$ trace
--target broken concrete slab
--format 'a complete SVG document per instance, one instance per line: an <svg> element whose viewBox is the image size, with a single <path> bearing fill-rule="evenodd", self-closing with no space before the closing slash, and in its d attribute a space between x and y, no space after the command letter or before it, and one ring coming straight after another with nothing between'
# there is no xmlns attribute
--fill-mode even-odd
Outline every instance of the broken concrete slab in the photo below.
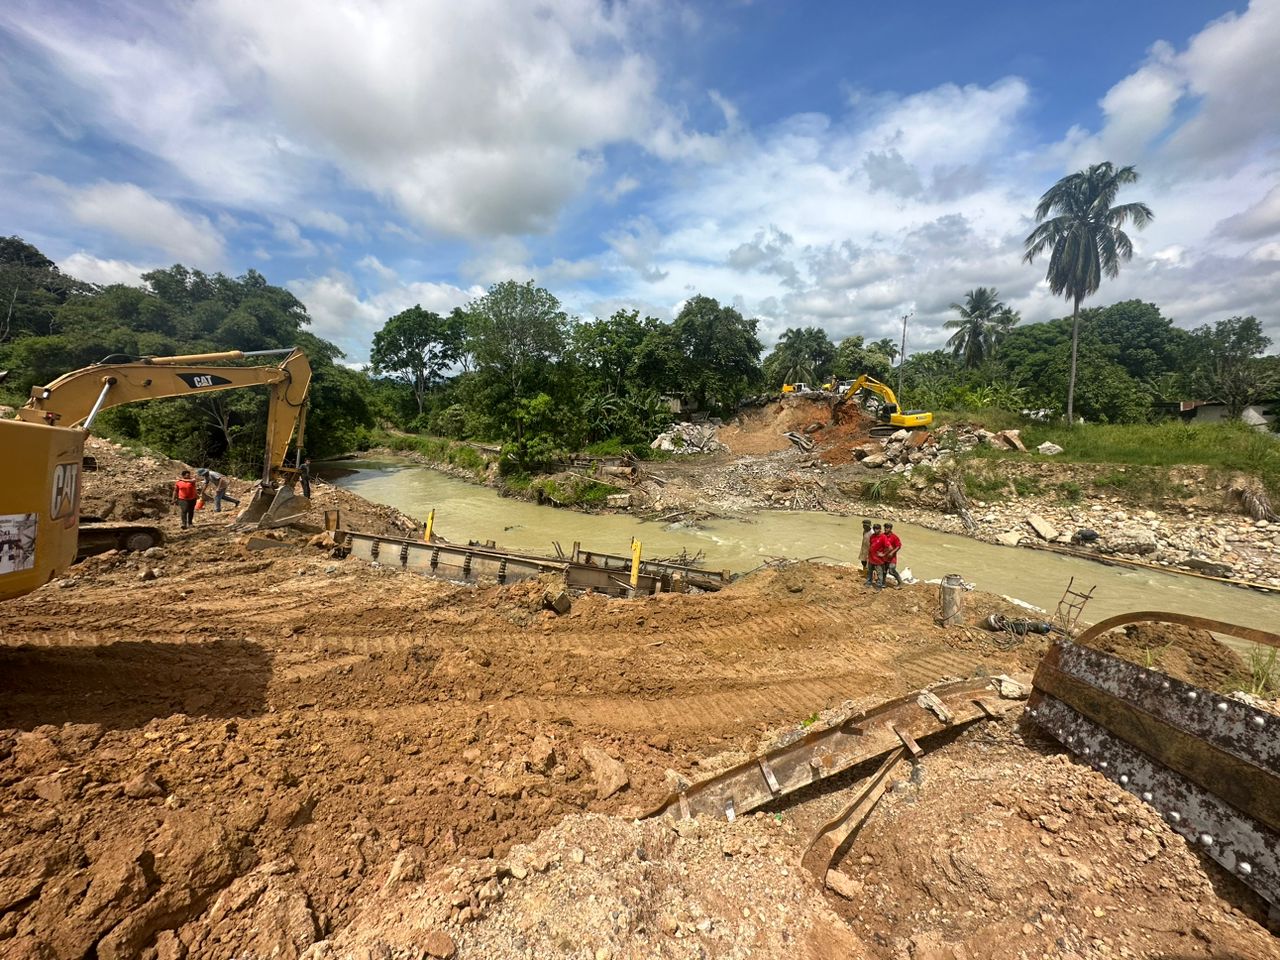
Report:
<svg viewBox="0 0 1280 960"><path fill-rule="evenodd" d="M1058 530L1042 517L1036 514L1031 514L1026 517L1027 523L1041 539L1048 541L1054 541L1058 536Z"/></svg>
<svg viewBox="0 0 1280 960"><path fill-rule="evenodd" d="M1022 541L1022 535L1016 531L1007 531L996 535L997 542L1007 546L1016 546Z"/></svg>

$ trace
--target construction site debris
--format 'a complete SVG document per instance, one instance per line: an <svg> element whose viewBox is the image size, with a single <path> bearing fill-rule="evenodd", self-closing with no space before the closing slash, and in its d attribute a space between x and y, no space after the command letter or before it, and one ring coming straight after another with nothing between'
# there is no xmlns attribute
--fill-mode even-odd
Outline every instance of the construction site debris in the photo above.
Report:
<svg viewBox="0 0 1280 960"><path fill-rule="evenodd" d="M672 424L650 444L651 449L680 454L708 453L729 449L717 439L717 432L721 424L714 420L701 423L685 422Z"/></svg>
<svg viewBox="0 0 1280 960"><path fill-rule="evenodd" d="M1036 534L1037 536L1046 541L1052 541L1057 540L1060 534L1058 530L1042 517L1036 514L1031 514L1026 517L1026 522Z"/></svg>
<svg viewBox="0 0 1280 960"><path fill-rule="evenodd" d="M1064 448L1050 441L1046 441L1037 446L1037 452L1046 456L1052 456L1060 454L1064 452Z"/></svg>

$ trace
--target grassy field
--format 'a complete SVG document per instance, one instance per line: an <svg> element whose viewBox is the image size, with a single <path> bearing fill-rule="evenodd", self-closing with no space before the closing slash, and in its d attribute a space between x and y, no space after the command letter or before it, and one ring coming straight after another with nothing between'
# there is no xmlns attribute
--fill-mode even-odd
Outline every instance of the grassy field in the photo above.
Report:
<svg viewBox="0 0 1280 960"><path fill-rule="evenodd" d="M1049 440L1065 449L1058 459L1075 462L1163 468L1190 464L1201 465L1226 472L1242 472L1260 477L1272 496L1280 496L1280 435L1261 432L1239 423L1186 424L1176 420L1152 424L1107 425L1085 424L1070 428L1021 421L1016 415L1001 411L985 411L975 414L948 412L935 418L941 423L980 422L990 430L1021 428L1023 442L1030 450ZM973 452L976 458L1017 457L1021 454L981 447ZM1125 478L1117 477L1118 486Z"/></svg>

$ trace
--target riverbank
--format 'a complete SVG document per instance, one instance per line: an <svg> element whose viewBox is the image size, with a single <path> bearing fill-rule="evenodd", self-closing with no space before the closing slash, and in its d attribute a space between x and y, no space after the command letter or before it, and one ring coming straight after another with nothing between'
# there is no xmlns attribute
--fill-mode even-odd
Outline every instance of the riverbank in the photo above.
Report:
<svg viewBox="0 0 1280 960"><path fill-rule="evenodd" d="M843 452L870 438L858 423L842 429L835 455L800 450L782 434L821 414L821 405L803 401L788 401L744 416L719 432L727 451L673 457L660 463L639 463L634 478L595 482L578 469L536 479L500 477L495 453L463 443L417 438L363 455L396 457L499 490L504 495L592 512L622 511L668 522L695 522L717 516L738 517L762 510L821 510L839 515L910 521L924 527L1000 545L1069 550L1079 556L1191 573L1261 589L1280 590L1280 522L1243 516L1231 476L1204 466L1134 466L1065 462L1042 456L959 458L953 475L928 467L906 474L870 467ZM968 483L971 524L948 508L947 480L956 475ZM608 507L610 495L625 494L625 506Z"/></svg>
<svg viewBox="0 0 1280 960"><path fill-rule="evenodd" d="M1013 717L960 730L892 788L838 867L838 893L815 886L798 867L810 837L850 801L849 779L790 797L767 814L681 824L634 819L681 783L704 778L774 745L945 677L1026 673L1048 641L935 623L936 589L922 585L880 592L852 588L847 567L778 562L713 594L614 599L585 594L560 616L544 608L545 583L459 585L337 556L307 529L249 535L229 529L230 515L201 513L187 532L148 493L166 487L181 464L100 445L85 500L133 506L164 528L169 542L151 554L107 553L73 567L62 580L0 607L0 927L0 956L173 959L416 957L511 960L533 956L738 958L752 955L882 960L953 956L982 960L1074 950L1115 956L1280 957L1255 897L1187 844L1150 808ZM1213 689L1233 690L1241 660L1206 635L1159 627L1115 636L1125 655ZM392 533L415 526L402 512L317 481L314 512L338 508L353 526ZM977 590L965 596L973 620L1024 612L998 596Z"/></svg>

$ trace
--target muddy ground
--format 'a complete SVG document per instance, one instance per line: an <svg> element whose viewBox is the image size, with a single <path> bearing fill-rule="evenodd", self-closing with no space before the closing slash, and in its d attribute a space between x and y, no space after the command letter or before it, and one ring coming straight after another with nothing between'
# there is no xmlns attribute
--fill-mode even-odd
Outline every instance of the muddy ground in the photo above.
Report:
<svg viewBox="0 0 1280 960"><path fill-rule="evenodd" d="M794 564L761 571L718 594L621 600L585 595L563 617L542 609L543 583L459 587L332 556L299 531L256 551L219 516L204 512L191 532L162 516L170 541L157 555L105 554L0 611L0 950L2 958L255 958L550 957L875 957L923 960L1023 956L1280 957L1249 893L1169 831L1153 812L1012 720L978 725L933 753L887 797L841 864L845 896L820 891L797 866L810 836L846 799L851 779L731 824L634 821L677 784L745 758L786 731L947 678L1030 670L1045 647L1038 636L1008 648L988 632L935 626L932 587L866 592L846 568ZM103 449L87 495L113 503L165 484L176 465ZM391 532L410 521L327 486L316 488L317 505L340 505L352 523ZM1228 653L1200 635L1180 663L1188 678L1216 684ZM1000 599L971 595L971 610L1017 614Z"/></svg>

